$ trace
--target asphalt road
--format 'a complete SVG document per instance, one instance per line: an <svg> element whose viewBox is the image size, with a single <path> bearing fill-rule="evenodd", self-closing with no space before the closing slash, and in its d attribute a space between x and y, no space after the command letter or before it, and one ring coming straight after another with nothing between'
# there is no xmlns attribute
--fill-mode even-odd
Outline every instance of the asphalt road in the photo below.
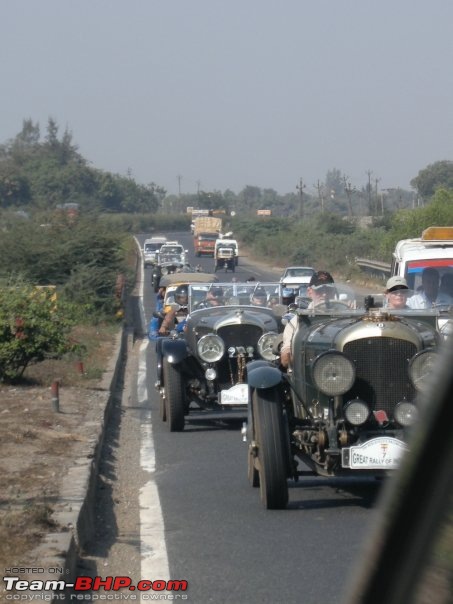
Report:
<svg viewBox="0 0 453 604"><path fill-rule="evenodd" d="M380 486L371 479L326 479L307 475L291 485L288 510L266 511L260 502L258 489L252 489L247 480L246 444L241 439L240 426L190 419L182 433L170 433L160 418L157 392L154 388L155 372L154 346L145 339L136 341L128 362L122 400L118 401L106 434L101 472L97 488L97 505L94 512L98 529L80 562L78 574L128 576L135 582L141 579L188 580L187 600L196 603L262 603L333 604L342 602L347 579L353 572L363 542L373 521ZM137 306L141 308L142 334L152 313L155 294L150 288L151 269L144 269L142 287L135 293ZM279 271L252 264L241 256L235 276L239 281L252 275L258 280L276 280ZM199 259L190 256L191 264L200 262L207 271L213 271L213 258ZM190 235L177 233L176 237L193 254ZM230 272L224 275L228 281L234 275Z"/></svg>

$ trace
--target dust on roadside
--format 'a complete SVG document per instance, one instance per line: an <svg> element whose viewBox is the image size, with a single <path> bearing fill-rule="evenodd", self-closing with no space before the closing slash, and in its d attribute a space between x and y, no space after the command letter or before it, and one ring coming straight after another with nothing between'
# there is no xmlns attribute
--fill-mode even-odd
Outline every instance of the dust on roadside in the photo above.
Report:
<svg viewBox="0 0 453 604"><path fill-rule="evenodd" d="M90 438L90 426L95 429L102 417L108 393L100 387L102 374L114 352L116 334L120 327L110 327L85 335L92 340L89 352L82 364L73 360L47 361L29 368L21 385L0 385L0 474L1 478L0 501L0 570L15 567L39 567L39 560L33 559L32 553L46 534L62 530L52 518L63 478L76 459L86 451L86 443ZM59 411L54 411L58 401ZM58 379L59 388L55 388Z"/></svg>

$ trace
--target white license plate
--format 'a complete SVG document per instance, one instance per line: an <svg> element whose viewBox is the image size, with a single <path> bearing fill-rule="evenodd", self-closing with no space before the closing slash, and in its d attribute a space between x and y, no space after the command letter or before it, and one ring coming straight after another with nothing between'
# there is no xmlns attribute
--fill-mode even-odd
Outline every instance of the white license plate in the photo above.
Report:
<svg viewBox="0 0 453 604"><path fill-rule="evenodd" d="M220 405L247 405L249 401L249 389L247 384L238 384L227 390L222 390L220 394Z"/></svg>
<svg viewBox="0 0 453 604"><path fill-rule="evenodd" d="M396 469L399 465L402 457L407 449L407 445L403 442L397 439L390 437L379 437L368 441L359 446L353 446L349 448L349 467L352 469Z"/></svg>

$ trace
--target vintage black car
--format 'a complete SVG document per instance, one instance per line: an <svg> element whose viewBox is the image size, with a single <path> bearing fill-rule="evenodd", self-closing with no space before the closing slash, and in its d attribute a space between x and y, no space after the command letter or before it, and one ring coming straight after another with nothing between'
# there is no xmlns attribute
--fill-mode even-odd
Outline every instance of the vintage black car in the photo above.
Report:
<svg viewBox="0 0 453 604"><path fill-rule="evenodd" d="M283 327L279 310L267 306L271 294L278 290L278 284L266 284L215 283L211 284L190 284L189 289L189 313L183 334L161 339L157 346L157 361L158 377L156 385L161 395L161 417L167 424L170 431L180 431L184 429L186 415L204 412L223 419L246 418L249 401L249 391L246 378L246 364L252 360L263 359L271 361L276 358L273 347Z"/></svg>
<svg viewBox="0 0 453 604"><path fill-rule="evenodd" d="M321 476L358 475L383 475L396 468L407 447L407 436L418 415L417 394L437 361L437 348L441 337L436 328L437 317L435 311L391 311L381 307L376 308L373 298L368 298L364 308L352 308L340 297L314 309L297 310L298 324L292 343L293 365L286 371L274 363L252 362L247 365L248 384L251 390L251 402L245 434L248 445L248 475L251 486L260 487L261 501L268 510L285 508L288 501L288 479L297 480L303 470L298 466L301 461L314 473Z"/></svg>

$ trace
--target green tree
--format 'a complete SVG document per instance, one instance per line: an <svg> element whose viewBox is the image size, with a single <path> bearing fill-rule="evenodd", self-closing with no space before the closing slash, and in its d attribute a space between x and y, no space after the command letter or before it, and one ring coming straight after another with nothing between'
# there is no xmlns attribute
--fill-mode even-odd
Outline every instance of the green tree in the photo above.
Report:
<svg viewBox="0 0 453 604"><path fill-rule="evenodd" d="M415 188L420 195L426 200L432 197L437 189L442 188L448 188L453 189L453 161L444 160L436 162L419 171L418 175L410 182L411 186Z"/></svg>

